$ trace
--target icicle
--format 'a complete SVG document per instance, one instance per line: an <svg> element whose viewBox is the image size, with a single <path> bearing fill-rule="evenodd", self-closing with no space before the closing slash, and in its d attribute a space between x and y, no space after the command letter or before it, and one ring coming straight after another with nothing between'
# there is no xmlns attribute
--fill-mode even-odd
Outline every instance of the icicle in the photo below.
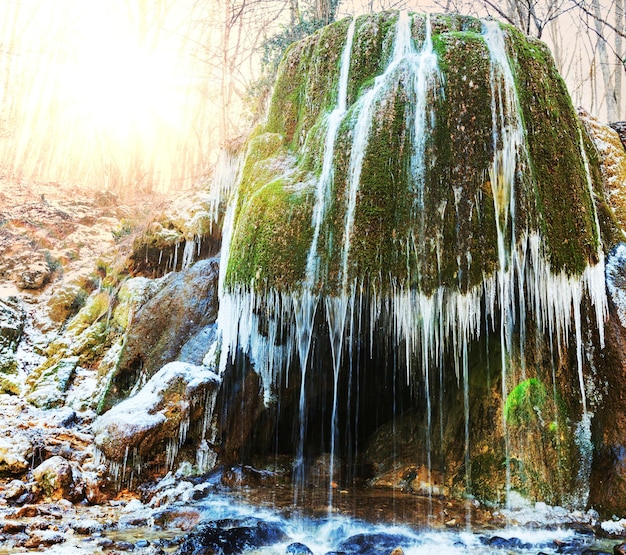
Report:
<svg viewBox="0 0 626 555"><path fill-rule="evenodd" d="M183 254L181 266L181 270L185 270L189 268L193 263L194 257L195 243L195 239L186 239Z"/></svg>

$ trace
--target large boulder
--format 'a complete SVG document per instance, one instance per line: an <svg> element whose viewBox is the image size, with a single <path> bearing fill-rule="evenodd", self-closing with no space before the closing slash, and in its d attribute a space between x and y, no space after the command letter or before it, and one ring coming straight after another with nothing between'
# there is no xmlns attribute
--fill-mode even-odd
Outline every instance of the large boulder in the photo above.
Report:
<svg viewBox="0 0 626 555"><path fill-rule="evenodd" d="M179 448L184 444L189 431L201 426L200 434L204 433L206 411L210 411L211 401L220 383L219 377L207 368L180 362L173 362L166 365L159 371L134 395L123 401L95 420L92 427L95 444L108 460L119 465L125 463L130 454L129 467L133 462L140 471L143 462L154 461L166 468L173 465Z"/></svg>
<svg viewBox="0 0 626 555"><path fill-rule="evenodd" d="M197 364L201 362L201 358L195 357L191 360L181 357L181 350L184 356L189 350L183 348L199 334L201 335L215 322L217 315L217 282L220 262L216 259L201 260L185 271L170 274L163 279L163 285L133 316L116 369L110 377L106 398L103 404L104 408L110 407L128 395L137 382L140 376L149 378L166 364L177 359Z"/></svg>
<svg viewBox="0 0 626 555"><path fill-rule="evenodd" d="M33 444L24 433L17 431L12 431L6 430L6 433L0 439L0 475L19 475L25 472L30 466L30 462L33 452Z"/></svg>

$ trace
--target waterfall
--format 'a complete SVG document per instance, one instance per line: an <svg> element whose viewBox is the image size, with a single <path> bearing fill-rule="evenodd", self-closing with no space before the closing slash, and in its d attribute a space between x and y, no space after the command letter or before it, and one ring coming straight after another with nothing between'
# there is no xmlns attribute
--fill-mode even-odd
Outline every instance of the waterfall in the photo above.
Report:
<svg viewBox="0 0 626 555"><path fill-rule="evenodd" d="M426 460L430 482L434 395L430 383L438 374L441 406L444 379L453 371L463 402L466 494L471 494L470 393L471 370L469 366L471 344L491 334L499 339L502 407L506 404L512 379L525 375L526 319L533 319L536 337L546 337L546 344L560 357L570 342L575 343L584 428L589 421L583 371L585 354L582 335L581 306L587 298L594 309L603 344L602 324L608 312L604 280L604 258L598 246L598 261L578 275L569 275L565 269L552 269L541 228L518 216L518 205L523 196L521 173L530 174L532 163L528 149L522 113L502 30L496 22L483 21L482 40L489 54L489 87L491 114L487 194L493 198L494 218L484 221L495 238L495 263L463 290L458 283L442 282L426 292L407 278L392 279L383 285L377 276L359 275L352 250L364 164L385 98L402 85L409 100L407 136L411 151L405 168L407 187L413 198L407 241L419 256L436 215L427 213L425 199L429 144L435 124L433 99L443 81L431 35L430 18L425 18L425 41L418 50L413 44L411 16L401 12L395 26L393 48L384 70L371 80L352 106L348 106L348 89L353 43L358 36L355 19L348 27L338 68L339 80L334 109L323 117L323 158L312 196L311 235L302 281L283 288L264 287L255 282L224 284L238 198L236 188L226 212L219 286L220 304L218 322L221 340L220 371L224 371L239 352L246 355L261 378L266 403L270 402L292 363L299 365L300 379L294 478L296 488L304 483L307 416L307 392L315 376L308 375L311 355L328 346L333 379L329 442L331 483L339 445L340 379L348 355L352 381L353 349L369 349L369 357L373 359L377 337L382 336L404 367L407 385L415 391L423 386L426 431ZM337 290L327 294L319 242L330 217L332 203L343 203L334 240L340 256L336 278ZM341 126L344 153L345 193L333 199L337 143ZM501 423L505 439L507 503L511 488L510 451L506 416L503 409ZM580 148L587 173L587 190L593 202L592 184L581 135ZM423 257L416 256L406 273L419 275ZM599 220L594 210L595 234L599 237ZM453 190L458 206L463 189ZM518 349L521 369L513 367ZM470 253L457 253L457 261L463 256L470 260ZM588 428L580 432L583 441L587 436ZM332 505L333 489L330 483L329 500Z"/></svg>
<svg viewBox="0 0 626 555"><path fill-rule="evenodd" d="M526 168L528 155L525 151L525 137L514 79L509 63L502 30L496 21L485 21L483 36L490 52L491 70L490 77L492 104L492 134L494 155L489 174L494 203L497 238L498 264L498 295L500 302L500 325L502 388L502 401L504 406L507 399L507 370L511 363L510 352L512 348L512 332L515 315L515 286L517 265L511 255L517 243L515 213L515 190L518 165ZM511 484L509 446L506 417L503 410L502 422L505 440L506 472L506 487L507 505L509 500ZM523 350L524 334L520 332L520 345ZM519 275L519 282L523 284L523 275ZM519 307L525 306L522 299Z"/></svg>

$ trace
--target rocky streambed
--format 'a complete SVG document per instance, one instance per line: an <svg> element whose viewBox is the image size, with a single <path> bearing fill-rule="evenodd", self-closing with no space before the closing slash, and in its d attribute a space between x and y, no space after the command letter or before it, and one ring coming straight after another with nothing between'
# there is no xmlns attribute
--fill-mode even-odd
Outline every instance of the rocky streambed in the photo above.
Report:
<svg viewBox="0 0 626 555"><path fill-rule="evenodd" d="M359 555L439 552L444 553L621 553L622 536L626 536L626 521L601 522L595 512L572 512L538 503L521 502L510 510L485 508L472 501L420 496L397 490L363 486L344 490L334 486L333 505L329 506L328 487L313 487L293 492L287 461L265 461L263 470L247 466L219 468L204 476L188 476L189 465L183 465L160 480L148 481L129 491L114 482L94 451L91 427L95 413L64 408L40 410L18 396L4 394L0 396L0 460L3 477L0 481L0 555L25 552L70 553L93 553L184 554L253 552L297 555L337 552ZM298 509L294 508L295 495L298 499Z"/></svg>

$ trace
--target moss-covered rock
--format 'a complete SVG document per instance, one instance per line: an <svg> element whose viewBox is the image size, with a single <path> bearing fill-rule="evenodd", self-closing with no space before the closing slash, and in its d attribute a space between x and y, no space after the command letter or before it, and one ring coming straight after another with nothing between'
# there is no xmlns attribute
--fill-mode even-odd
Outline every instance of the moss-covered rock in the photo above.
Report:
<svg viewBox="0 0 626 555"><path fill-rule="evenodd" d="M605 201L598 156L584 132L546 46L506 25L457 15L409 15L387 12L334 23L291 47L281 65L267 120L250 138L237 194L225 282L224 310L231 310L229 325L232 381L247 379L250 361L260 376L266 399L281 398L275 417L260 409L258 428L246 423L246 438L263 434L262 426L293 429L293 418L330 424L329 405L337 408L338 436L360 438L343 449L366 457L384 482L413 483L424 467L438 470L445 491L501 503L511 488L536 499L576 506L585 505L584 477L589 470L589 417L584 375L595 370L589 362L603 341L594 325L602 326L606 307L602 250L620 234ZM309 428L299 434L312 460L330 447L327 433ZM350 66L344 83L339 83L345 45L350 46ZM297 383L307 377L299 405ZM233 384L231 398L237 403L239 391ZM255 448L237 444L238 454ZM394 462L385 449L403 458Z"/></svg>
<svg viewBox="0 0 626 555"><path fill-rule="evenodd" d="M61 406L64 401L66 392L70 384L75 372L79 361L78 357L65 358L41 372L33 383L30 391L27 396L27 400L32 404L38 407L47 409Z"/></svg>
<svg viewBox="0 0 626 555"><path fill-rule="evenodd" d="M178 359L184 345L203 329L215 322L217 315L217 291L218 263L215 258L198 262L185 272L173 273L158 280L158 284L153 281L137 277L121 289L118 297L120 301L114 312L114 321L133 323L125 329L124 342L114 349L117 354L112 365L104 360L99 369L100 376L107 384L99 401L99 410L104 411L126 397L140 382L144 382L166 364Z"/></svg>
<svg viewBox="0 0 626 555"><path fill-rule="evenodd" d="M600 238L596 228L590 180L601 201L602 191L593 161L588 175L578 119L546 46L504 26L506 52L515 80L512 100L497 99L506 83L498 72L480 20L458 16L412 16L413 50L387 79L374 101L350 233L349 281L377 281L382 291L400 282L429 293L441 285L468 290L496 270L499 261L492 186L488 177L496 151L504 146L507 130L495 130L494 110L506 111L507 125L517 118L521 123L524 143L517 148L512 187L517 198L505 241L523 237L530 230L543 236L542 252L555 271L579 276L589 261L595 261ZM281 67L267 122L250 141L241 183L229 268L229 283L287 290L303 278L310 246L315 179L319 177L328 127L327 119L337 102L340 57L349 23L341 20L290 48ZM393 50L397 13L389 12L357 19L348 80L347 109L334 145L334 171L326 202L318 249L321 266L319 287L332 289L347 238L344 233L353 141L364 96L387 69ZM423 47L429 24L439 69L436 75L422 76L413 61ZM425 115L416 113L418 87L426 86ZM413 127L420 116L426 119L425 137L413 137ZM423 148L424 162L415 162L416 148ZM423 180L424 193L415 193L415 180ZM423 163L423 177L417 176L415 163Z"/></svg>

